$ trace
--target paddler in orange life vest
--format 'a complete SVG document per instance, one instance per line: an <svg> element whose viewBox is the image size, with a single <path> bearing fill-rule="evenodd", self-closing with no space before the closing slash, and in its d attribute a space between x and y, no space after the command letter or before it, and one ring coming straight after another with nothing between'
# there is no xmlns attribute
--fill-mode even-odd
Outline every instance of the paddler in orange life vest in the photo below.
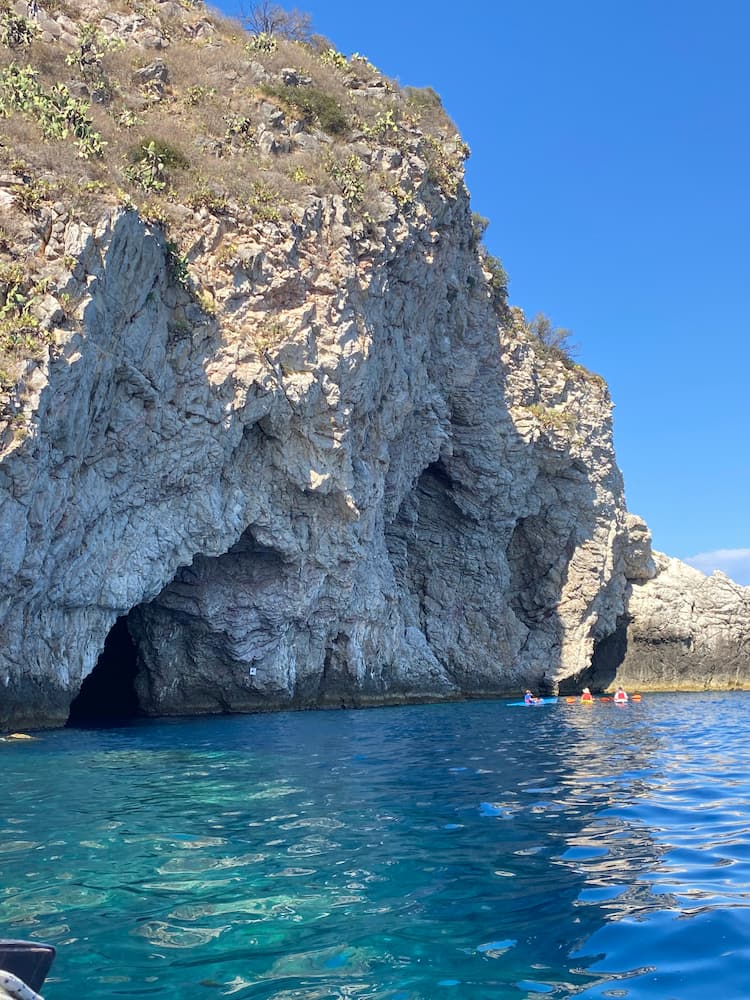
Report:
<svg viewBox="0 0 750 1000"><path fill-rule="evenodd" d="M584 687L580 700L583 702L593 702L593 697L588 687Z"/></svg>
<svg viewBox="0 0 750 1000"><path fill-rule="evenodd" d="M619 686L614 696L614 703L624 704L628 702L628 695L621 686Z"/></svg>

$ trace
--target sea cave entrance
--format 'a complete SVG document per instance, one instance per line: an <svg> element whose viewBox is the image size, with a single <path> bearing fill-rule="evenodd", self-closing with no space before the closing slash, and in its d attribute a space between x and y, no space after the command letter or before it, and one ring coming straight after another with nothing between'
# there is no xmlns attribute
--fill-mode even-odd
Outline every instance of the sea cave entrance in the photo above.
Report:
<svg viewBox="0 0 750 1000"><path fill-rule="evenodd" d="M67 726L107 725L134 719L143 714L135 687L135 679L139 669L137 649L128 629L127 616L121 616L116 621L106 638L103 650L93 670L84 680L79 693L71 704Z"/></svg>
<svg viewBox="0 0 750 1000"><path fill-rule="evenodd" d="M594 693L603 691L616 683L619 669L623 662L627 651L627 630L630 619L626 616L621 616L617 619L615 631L595 642L590 666L577 674L561 681L559 687L559 695L578 695L583 687L588 686Z"/></svg>

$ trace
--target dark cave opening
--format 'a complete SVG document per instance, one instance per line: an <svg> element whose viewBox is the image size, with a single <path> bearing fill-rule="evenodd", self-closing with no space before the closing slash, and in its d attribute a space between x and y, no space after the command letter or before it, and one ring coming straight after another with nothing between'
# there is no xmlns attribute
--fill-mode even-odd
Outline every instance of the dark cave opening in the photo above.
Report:
<svg viewBox="0 0 750 1000"><path fill-rule="evenodd" d="M84 679L79 693L71 704L67 726L82 726L94 724L108 724L130 720L141 715L140 703L135 688L135 679L138 672L138 652L129 631L126 616L121 616L116 621L106 638L103 650L92 672Z"/></svg>
<svg viewBox="0 0 750 1000"><path fill-rule="evenodd" d="M584 686L588 686L594 692L604 691L615 682L619 668L623 663L627 650L627 630L630 619L626 616L621 616L617 619L615 631L595 642L591 665L576 675L561 681L559 688L560 695L577 695Z"/></svg>

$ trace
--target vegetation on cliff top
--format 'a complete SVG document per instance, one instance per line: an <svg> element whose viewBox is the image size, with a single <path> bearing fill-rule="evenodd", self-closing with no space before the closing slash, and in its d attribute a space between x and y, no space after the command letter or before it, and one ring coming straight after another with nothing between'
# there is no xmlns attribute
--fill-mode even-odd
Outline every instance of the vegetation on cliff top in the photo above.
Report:
<svg viewBox="0 0 750 1000"><path fill-rule="evenodd" d="M400 88L357 52L347 58L322 37L313 34L309 16L264 0L251 4L242 23L228 19L191 0L92 0L42 0L32 6L0 0L0 412L8 407L21 370L43 357L54 330L78 322L70 279L77 262L54 245L53 235L72 222L94 222L116 204L138 209L143 219L162 230L172 279L193 291L205 313L213 315L214 301L196 285L195 263L182 253L183 235L193 244L196 221L214 217L225 228L237 222L259 227L261 240L300 215L311 196L340 195L364 237L392 211L408 213L418 197L455 198L462 182L462 164L469 152L432 88ZM474 212L471 232L496 308L505 315L509 280L501 262L482 245L488 221ZM560 360L573 369L568 332L554 329L546 317L536 317L526 329L541 361ZM231 239L216 257L232 263Z"/></svg>
<svg viewBox="0 0 750 1000"><path fill-rule="evenodd" d="M455 197L467 151L435 92L400 88L357 53L347 58L326 40L312 34L308 17L263 1L252 6L247 27L191 2L44 0L32 6L0 2L0 395L9 390L26 360L44 352L47 335L37 307L43 295L66 288L74 262L54 255L50 238L55 226L75 221L94 222L110 204L136 207L144 218L163 228L179 248L181 230L190 228L193 213L231 218L262 227L295 218L311 195L341 194L364 233L383 214L383 201L405 212L416 197L415 185L429 184L441 197ZM422 178L414 171L414 162L425 164ZM397 169L409 157L410 169Z"/></svg>
<svg viewBox="0 0 750 1000"><path fill-rule="evenodd" d="M8 180L28 174L25 186L48 182L42 202L64 195L79 212L91 206L80 199L81 181L97 184L96 203L109 195L141 205L147 196L162 191L167 205L205 203L212 211L231 202L234 210L257 209L257 185L267 186L280 210L307 189L319 193L336 192L335 167L348 158L352 144L419 150L433 176L454 190L466 151L435 95L401 90L358 54L346 58L317 36L287 38L288 32L247 34L241 25L192 4L179 5L172 0L152 5L131 0L97 9L76 0L54 0L40 5L36 19L22 17L6 5L0 13L0 116L0 163ZM383 171L374 170L373 184L393 182Z"/></svg>

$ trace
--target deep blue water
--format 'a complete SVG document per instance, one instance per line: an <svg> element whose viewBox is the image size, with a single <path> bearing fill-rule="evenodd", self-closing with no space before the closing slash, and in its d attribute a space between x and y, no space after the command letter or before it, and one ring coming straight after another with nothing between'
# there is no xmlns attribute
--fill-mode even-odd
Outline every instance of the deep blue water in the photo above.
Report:
<svg viewBox="0 0 750 1000"><path fill-rule="evenodd" d="M750 749L746 735L750 694L650 696L623 709L610 704L515 708L496 702L154 722L113 729L46 732L36 743L0 743L0 936L42 939L57 945L58 956L44 990L47 1000L70 1000L159 996L187 1000L229 996L247 1000L405 1000L566 997L677 1000L750 998Z"/></svg>

